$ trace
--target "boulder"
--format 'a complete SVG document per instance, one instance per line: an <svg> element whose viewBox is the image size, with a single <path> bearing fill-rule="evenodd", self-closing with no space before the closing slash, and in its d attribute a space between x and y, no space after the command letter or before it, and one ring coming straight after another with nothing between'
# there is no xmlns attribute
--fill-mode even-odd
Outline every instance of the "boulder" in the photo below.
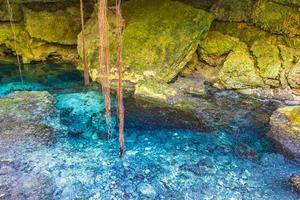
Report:
<svg viewBox="0 0 300 200"><path fill-rule="evenodd" d="M281 60L279 50L277 46L263 41L258 40L252 45L251 50L253 54L256 58L257 63L257 67L259 68L260 75L265 79L278 79L281 68ZM279 86L278 84L277 87Z"/></svg>
<svg viewBox="0 0 300 200"><path fill-rule="evenodd" d="M41 10L27 9L29 8L24 9L25 25L26 29L32 38L40 39L48 42L69 45L77 45L77 36L81 30L80 21L80 13L79 8L73 7L68 7L63 10L49 11L51 10Z"/></svg>
<svg viewBox="0 0 300 200"><path fill-rule="evenodd" d="M240 89L249 88L260 87L264 85L262 78L258 74L255 67L253 58L251 56L245 44L235 48L227 57L219 73L219 78L218 76L219 81L225 88L230 89Z"/></svg>
<svg viewBox="0 0 300 200"><path fill-rule="evenodd" d="M219 0L217 3L212 6L211 11L215 16L217 20L224 21L231 21L229 22L236 21L234 22L248 21L248 16L250 12L251 8L253 4L253 0L238 0L240 1L234 0Z"/></svg>
<svg viewBox="0 0 300 200"><path fill-rule="evenodd" d="M289 156L293 158L300 158L300 106L288 106L286 107L282 107L277 109L272 115L270 119L271 130L267 133L268 137L272 139L280 150L285 153Z"/></svg>
<svg viewBox="0 0 300 200"><path fill-rule="evenodd" d="M221 65L224 61L224 55L228 54L228 53L240 43L238 39L215 31L211 31L204 40L200 41L198 49L198 53L200 56L201 60L202 60L209 64L213 66Z"/></svg>
<svg viewBox="0 0 300 200"><path fill-rule="evenodd" d="M296 6L300 7L300 0L271 0L274 2L279 3L277 4L287 5L291 7Z"/></svg>
<svg viewBox="0 0 300 200"><path fill-rule="evenodd" d="M290 7L282 5L265 0L259 0L255 5L251 15L253 22L258 26L263 29L272 33L279 34L283 34L290 37L296 36L300 36L300 12L295 8Z"/></svg>
<svg viewBox="0 0 300 200"><path fill-rule="evenodd" d="M132 0L123 4L123 14L125 21L125 25L123 45L123 56L125 71L124 76L124 80L129 80L133 82L137 82L150 74L155 76L160 81L169 82L182 70L193 55L198 45L199 40L205 37L208 30L213 19L212 15L206 12L181 3L168 0L156 0L152 1L142 0ZM95 80L99 77L98 54L98 34L97 15L95 12L93 17L87 22L85 36L86 36L87 56L91 77ZM114 33L115 23L114 15L109 12L110 31L112 80L116 78L114 63L116 58L116 42ZM77 42L79 43L78 50L81 54L81 42ZM81 41L81 34L77 40Z"/></svg>

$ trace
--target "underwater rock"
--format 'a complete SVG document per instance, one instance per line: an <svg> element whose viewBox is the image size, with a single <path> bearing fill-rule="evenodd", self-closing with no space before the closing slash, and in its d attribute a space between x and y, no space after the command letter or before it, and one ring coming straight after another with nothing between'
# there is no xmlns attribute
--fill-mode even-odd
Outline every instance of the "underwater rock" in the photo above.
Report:
<svg viewBox="0 0 300 200"><path fill-rule="evenodd" d="M256 159L257 157L257 152L248 145L246 144L242 144L238 146L235 150L236 154L241 158L248 159Z"/></svg>
<svg viewBox="0 0 300 200"><path fill-rule="evenodd" d="M291 184L299 195L300 195L300 176L296 174L294 174L290 176L289 179L290 184Z"/></svg>
<svg viewBox="0 0 300 200"><path fill-rule="evenodd" d="M139 189L139 191L142 195L143 196L150 199L155 199L156 195L156 192L152 185L145 183L143 184L141 184L138 189Z"/></svg>
<svg viewBox="0 0 300 200"><path fill-rule="evenodd" d="M257 64L257 66L260 70L260 74L263 78L268 79L275 79L279 78L279 73L281 69L281 61L278 47L272 44L268 44L267 42L258 40L252 45L251 50L253 54L256 58ZM279 86L278 84L277 87Z"/></svg>
<svg viewBox="0 0 300 200"><path fill-rule="evenodd" d="M79 8L73 7L68 7L63 10L52 11L44 10L32 10L28 8L24 9L25 25L26 29L32 38L40 39L44 41L61 44L70 45L77 45L77 36L81 30L80 23L80 15Z"/></svg>
<svg viewBox="0 0 300 200"><path fill-rule="evenodd" d="M228 55L226 60L223 65L219 73L219 80L220 82L225 88L230 89L234 89L251 88L260 87L264 85L262 78L256 73L256 69L254 65L254 61L249 52L245 44L236 48Z"/></svg>
<svg viewBox="0 0 300 200"><path fill-rule="evenodd" d="M217 20L224 21L231 21L229 22L236 21L234 22L248 21L248 16L250 12L253 2L252 0L238 0L240 1L232 0L219 0L217 3L212 6L211 11L215 16Z"/></svg>
<svg viewBox="0 0 300 200"><path fill-rule="evenodd" d="M21 6L18 4L10 3L12 4L10 4L13 15L12 17L12 21L15 22L21 21L23 18L23 14ZM4 2L0 2L0 22L6 22L10 21L10 15L9 15L6 3L3 1Z"/></svg>
<svg viewBox="0 0 300 200"><path fill-rule="evenodd" d="M125 71L124 80L128 80L135 82L142 79L150 74L154 75L156 79L165 82L169 82L182 70L193 55L198 45L199 40L205 37L208 30L213 19L212 15L206 12L181 3L168 0L156 0L152 1L142 0L132 0L123 4L123 14L125 21L125 25L123 45L123 55ZM93 17L87 22L85 34L86 38L87 54L89 66L91 67L90 72L92 79L95 80L99 77L98 56L98 33L97 16L95 12ZM115 21L110 12L109 16L111 31L110 31L112 70L112 79L116 78L114 63L116 58L116 43L114 33ZM81 54L81 44L79 43L78 49ZM80 42L81 35L78 38Z"/></svg>
<svg viewBox="0 0 300 200"><path fill-rule="evenodd" d="M281 34L291 37L300 35L300 15L299 11L295 8L293 8L282 5L265 0L259 0L255 5L251 15L252 21L258 26L263 29L272 33Z"/></svg>
<svg viewBox="0 0 300 200"><path fill-rule="evenodd" d="M53 106L54 100L52 96L47 92L15 92L3 98L0 98L0 141L11 144L20 143L27 141L38 141L44 144L49 144L53 139L52 133L52 129L47 126L42 124L42 121L45 120L54 113Z"/></svg>
<svg viewBox="0 0 300 200"><path fill-rule="evenodd" d="M300 106L288 106L286 107L278 108L273 114L270 119L271 130L267 133L268 137L272 139L280 150L284 153L293 158L300 158Z"/></svg>

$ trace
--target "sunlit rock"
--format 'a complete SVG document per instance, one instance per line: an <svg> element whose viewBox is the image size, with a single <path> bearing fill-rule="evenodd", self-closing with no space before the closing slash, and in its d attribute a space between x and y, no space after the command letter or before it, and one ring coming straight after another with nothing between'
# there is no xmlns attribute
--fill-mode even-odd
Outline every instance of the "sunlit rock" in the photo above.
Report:
<svg viewBox="0 0 300 200"><path fill-rule="evenodd" d="M205 36L209 28L212 21L212 15L206 12L181 3L167 0L159 1L134 0L124 3L123 12L125 22L123 55L125 70L124 79L131 80L135 82L144 78L144 71L150 71L154 74L156 79L165 82L169 82L183 69L194 53L197 47L199 40ZM97 16L95 14L89 22L87 22L86 31L87 54L91 77L96 80L99 75L98 56L98 29ZM111 32L115 30L115 21L113 17L109 18L110 23L111 55L112 79L116 78L114 65L116 56L116 46L115 35ZM81 44L79 43L78 51L81 53ZM81 34L78 41L80 42ZM110 12L110 16L114 15Z"/></svg>
<svg viewBox="0 0 300 200"><path fill-rule="evenodd" d="M296 158L300 158L300 106L290 106L288 107L283 107L276 110L273 114L270 119L271 129L268 134L268 135L278 146L283 152L288 154L290 156Z"/></svg>

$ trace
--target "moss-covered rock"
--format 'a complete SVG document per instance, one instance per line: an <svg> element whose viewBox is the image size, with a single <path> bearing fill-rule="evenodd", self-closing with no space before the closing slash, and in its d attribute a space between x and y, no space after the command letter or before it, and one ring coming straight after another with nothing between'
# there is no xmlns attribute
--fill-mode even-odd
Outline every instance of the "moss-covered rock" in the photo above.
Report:
<svg viewBox="0 0 300 200"><path fill-rule="evenodd" d="M244 44L235 48L228 56L221 69L219 73L219 80L220 82L225 88L230 89L238 89L247 88L260 87L264 85L262 78L257 74L253 59L250 54L245 44Z"/></svg>
<svg viewBox="0 0 300 200"><path fill-rule="evenodd" d="M10 4L12 11L12 21L16 22L17 21L21 21L23 18L23 14L21 6L19 4L15 4L14 3ZM7 4L4 2L0 2L0 22L6 22L10 21L10 15L8 11Z"/></svg>
<svg viewBox="0 0 300 200"><path fill-rule="evenodd" d="M298 6L299 8L300 4L300 0L272 0L272 1L280 4L287 5L292 7L293 6Z"/></svg>
<svg viewBox="0 0 300 200"><path fill-rule="evenodd" d="M273 33L282 34L289 36L295 36L300 35L300 13L297 9L264 0L259 0L255 5L251 15L252 16L252 20L256 25L265 30L269 31Z"/></svg>
<svg viewBox="0 0 300 200"><path fill-rule="evenodd" d="M227 54L239 44L240 42L237 38L231 37L227 35L225 35L219 32L214 31L210 31L207 36L204 40L200 41L199 46L197 51L200 56L201 60L202 60L209 64L213 66L217 66L223 64Z"/></svg>
<svg viewBox="0 0 300 200"><path fill-rule="evenodd" d="M257 63L257 67L259 68L261 76L266 79L278 79L281 67L281 62L279 50L277 46L272 44L269 44L266 42L258 40L252 45L251 50L253 54L256 58Z"/></svg>
<svg viewBox="0 0 300 200"><path fill-rule="evenodd" d="M239 22L244 21L248 21L248 16L250 12L251 8L253 4L253 0L219 0L213 7L212 5L211 11L219 21L237 21Z"/></svg>
<svg viewBox="0 0 300 200"><path fill-rule="evenodd" d="M287 78L289 83L292 88L296 89L300 89L300 60L292 67L291 67L290 71L288 73Z"/></svg>
<svg viewBox="0 0 300 200"><path fill-rule="evenodd" d="M80 15L79 8L73 7L68 7L63 10L52 11L44 10L40 10L24 9L24 13L26 28L31 37L54 43L72 45L77 43L77 36L81 30L80 23Z"/></svg>
<svg viewBox="0 0 300 200"><path fill-rule="evenodd" d="M202 9L208 11L209 11L212 6L217 2L219 1L217 0L200 0L202 1L196 0L176 0L190 5L191 5L196 8Z"/></svg>
<svg viewBox="0 0 300 200"><path fill-rule="evenodd" d="M243 22L215 22L212 28L212 30L218 31L222 33L230 36L235 37L246 43L249 47L250 46L256 41L267 37L271 34L267 32L262 30L261 29Z"/></svg>
<svg viewBox="0 0 300 200"><path fill-rule="evenodd" d="M290 183L299 195L300 195L300 176L296 174L293 174L293 175L289 177L289 181Z"/></svg>
<svg viewBox="0 0 300 200"><path fill-rule="evenodd" d="M278 108L273 114L270 119L271 129L268 134L268 135L278 146L278 147L290 156L298 158L300 157L300 106L290 106L286 107Z"/></svg>
<svg viewBox="0 0 300 200"><path fill-rule="evenodd" d="M181 72L180 71L180 76L186 77L187 76L191 75L195 70L200 61L199 60L198 54L195 52L192 57L190 61L188 61L188 62Z"/></svg>
<svg viewBox="0 0 300 200"><path fill-rule="evenodd" d="M141 98L146 99L149 101L167 103L172 103L173 99L177 95L177 91L166 83L157 81L153 79L149 79L138 82L135 87L135 91L134 95L137 97Z"/></svg>
<svg viewBox="0 0 300 200"><path fill-rule="evenodd" d="M158 79L165 82L172 80L184 67L191 58L197 47L199 40L205 36L209 28L212 21L212 16L206 12L181 3L168 0L159 1L159 0L150 1L144 0L132 0L123 4L123 13L125 21L123 55L125 70L124 79L130 80L136 82L145 77L145 73L154 75ZM97 17L95 14L87 24L86 31L87 54L91 77L95 80L99 76L98 57L98 34ZM116 71L114 67L116 51L116 41L113 32L115 30L114 19L111 15L110 20L110 28L112 71ZM81 45L78 46L79 52L81 52ZM115 78L114 73L112 73L112 78Z"/></svg>
<svg viewBox="0 0 300 200"><path fill-rule="evenodd" d="M16 46L14 40L14 36L10 24L0 24L0 45L3 45L8 48L18 53L22 58L23 63L29 63L32 61L42 61L46 60L50 56L55 56L67 61L72 61L76 60L78 54L76 50L73 46L54 44L49 43L41 41L34 39L33 40L25 29L24 31L24 26L21 24L14 24L14 28L16 35Z"/></svg>

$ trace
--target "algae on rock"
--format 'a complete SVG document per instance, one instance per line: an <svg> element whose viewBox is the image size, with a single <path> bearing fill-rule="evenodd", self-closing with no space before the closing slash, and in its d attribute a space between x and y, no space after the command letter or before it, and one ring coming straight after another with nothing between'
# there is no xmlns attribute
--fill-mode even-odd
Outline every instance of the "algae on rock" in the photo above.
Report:
<svg viewBox="0 0 300 200"><path fill-rule="evenodd" d="M75 7L69 7L64 10L50 11L46 10L42 10L38 11L29 9L28 8L24 9L25 25L26 29L32 38L40 39L48 42L69 45L73 45L77 44L77 36L80 31L80 16L79 9Z"/></svg>
<svg viewBox="0 0 300 200"><path fill-rule="evenodd" d="M145 73L154 75L159 80L165 82L171 81L184 67L196 50L199 40L205 36L209 28L212 21L212 15L206 12L181 3L168 0L159 1L159 0L150 1L144 0L132 0L123 4L123 14L125 21L125 26L123 42L123 55L125 71L124 78L135 82L145 77ZM98 26L95 26L97 18L95 14L87 24L85 33L87 42L87 56L89 64L91 68L90 72L93 79L97 79L98 74L97 43ZM114 19L110 16L110 31L112 69L114 70L116 41L114 35ZM114 74L111 76L114 78Z"/></svg>
<svg viewBox="0 0 300 200"><path fill-rule="evenodd" d="M255 5L251 15L253 22L258 26L263 29L272 33L281 34L287 35L287 36L291 37L300 35L300 13L297 9L264 0L259 0Z"/></svg>
<svg viewBox="0 0 300 200"><path fill-rule="evenodd" d="M14 22L21 21L23 18L23 14L21 6L19 4L11 3L10 5L12 12L12 22ZM0 3L0 22L9 22L10 20L10 13L8 11L7 6L5 2L5 1L1 2Z"/></svg>

